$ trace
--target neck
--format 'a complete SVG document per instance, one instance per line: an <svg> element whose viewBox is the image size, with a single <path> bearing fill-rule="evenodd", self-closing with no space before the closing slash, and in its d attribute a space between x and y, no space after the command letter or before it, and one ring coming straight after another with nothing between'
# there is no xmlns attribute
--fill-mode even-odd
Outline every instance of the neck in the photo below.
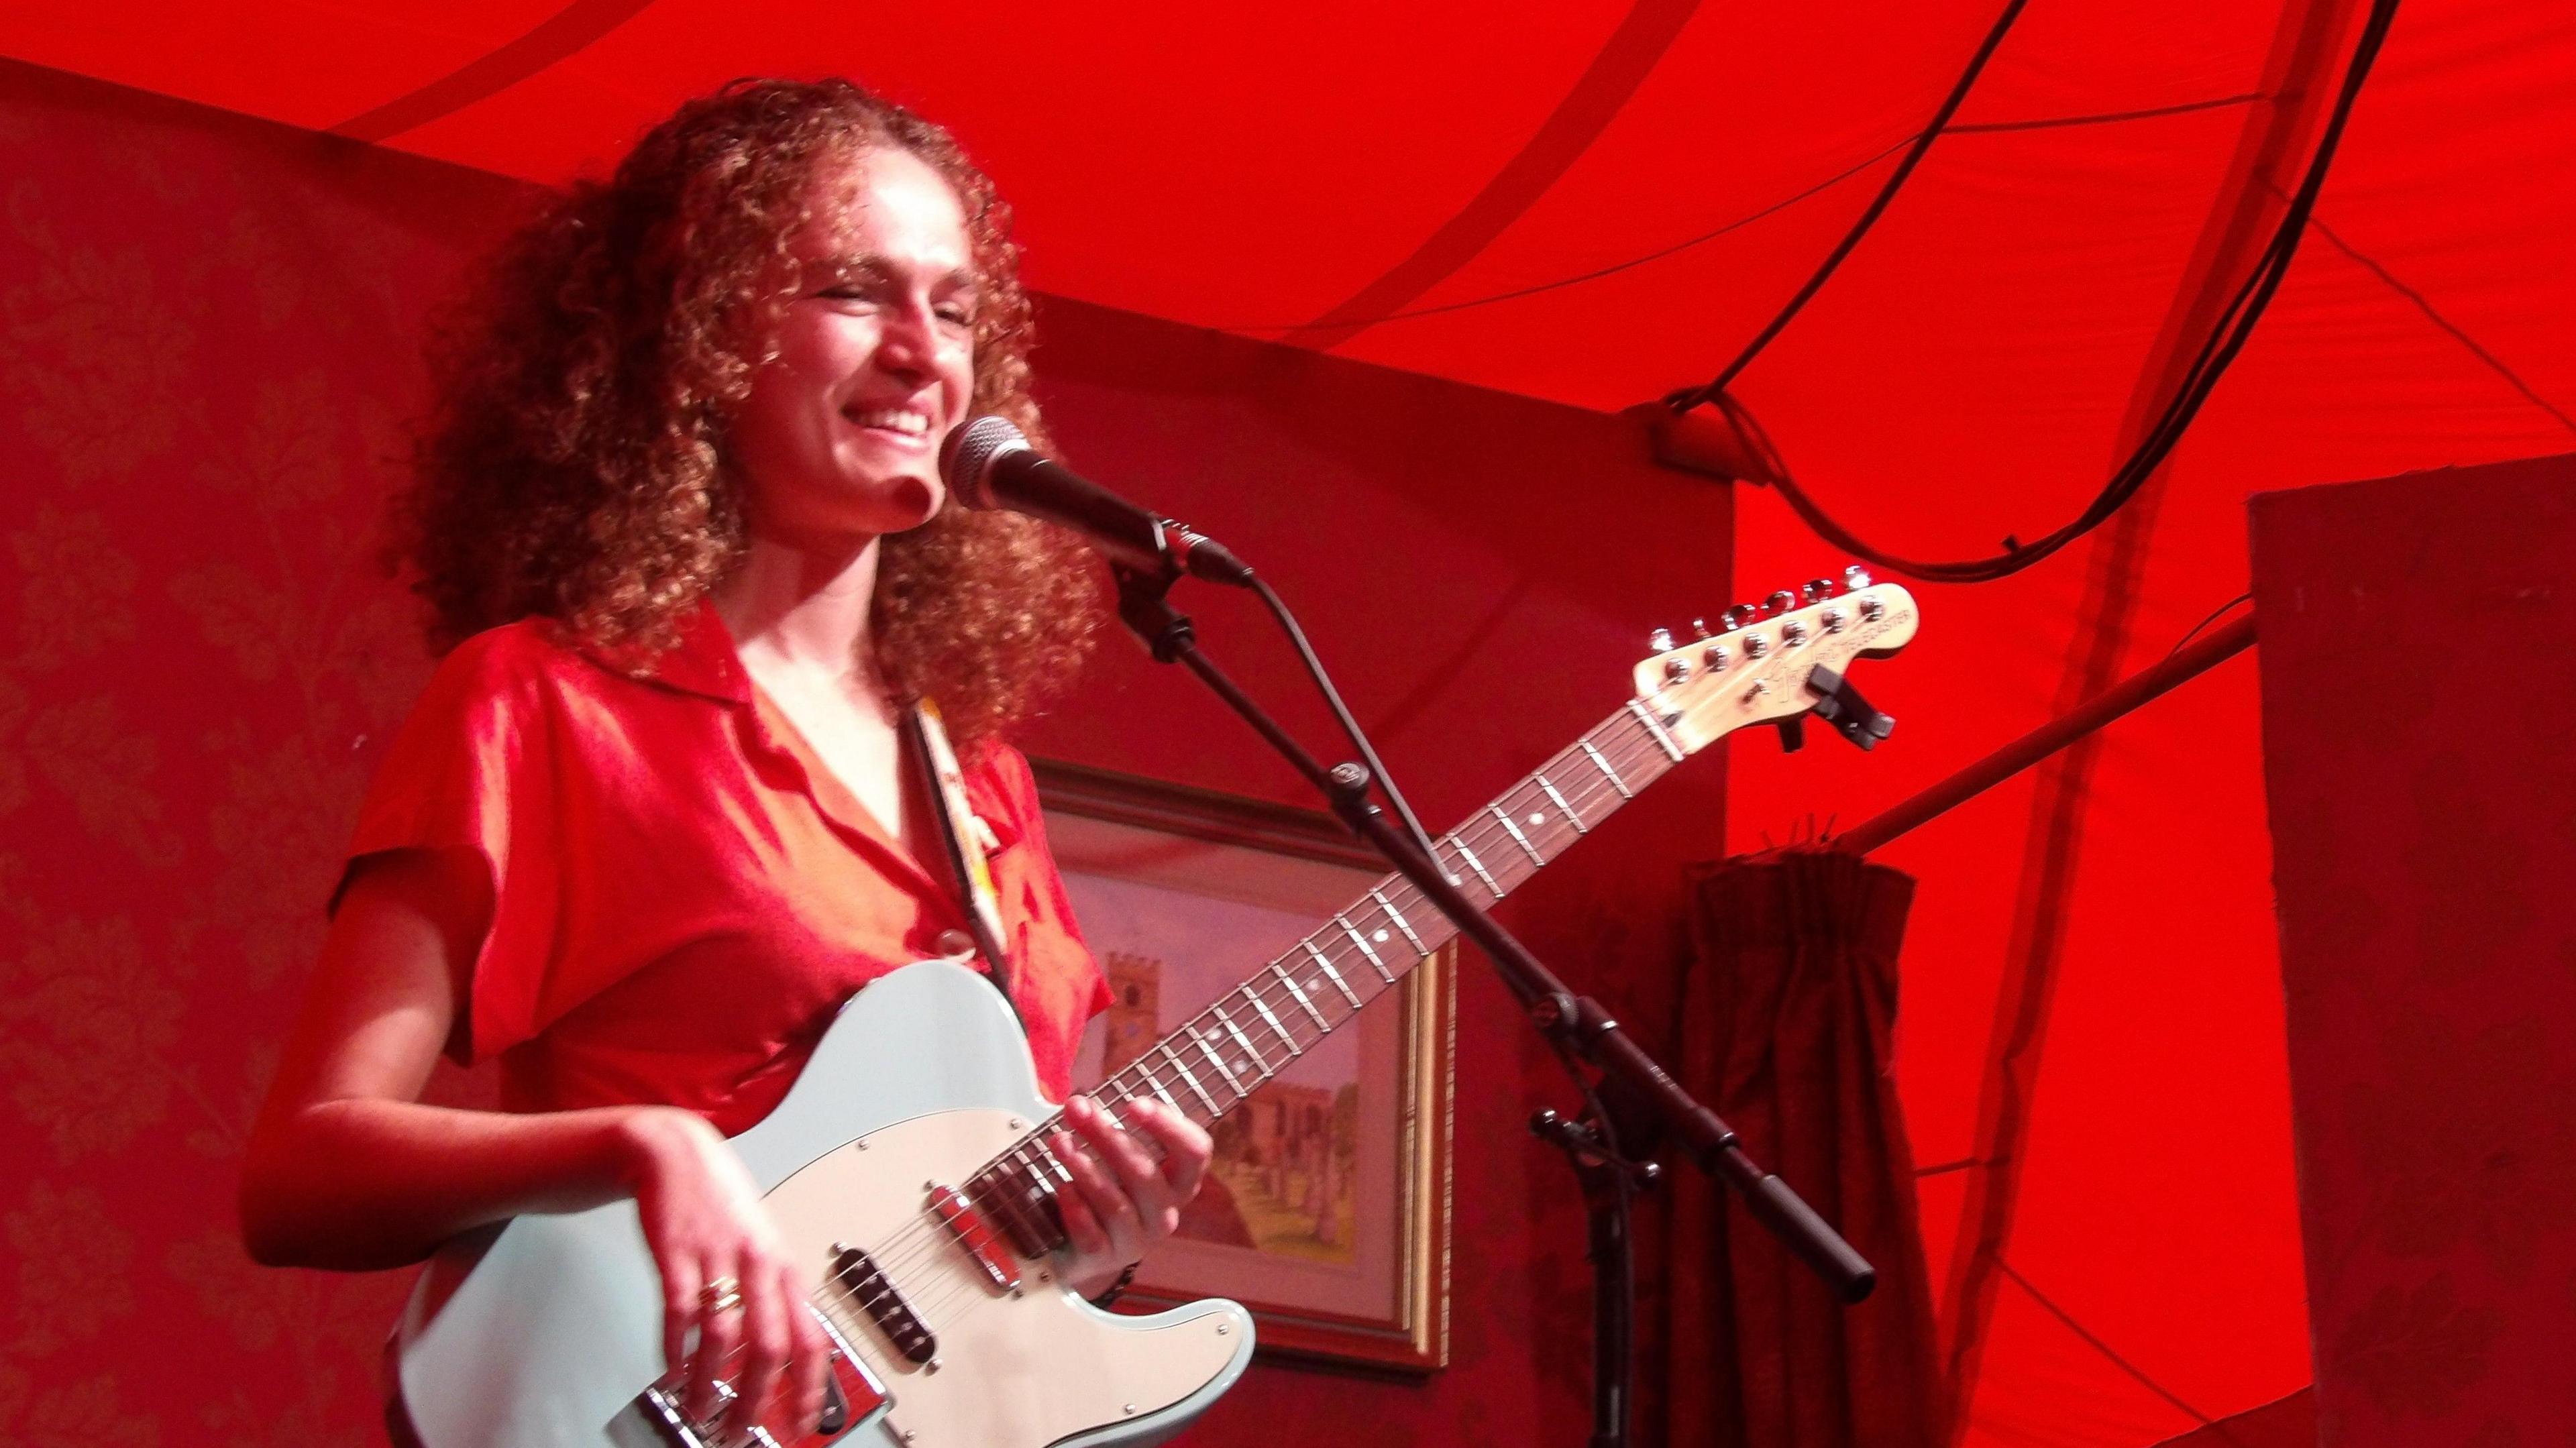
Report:
<svg viewBox="0 0 2576 1448"><path fill-rule="evenodd" d="M712 602L747 663L757 658L797 670L822 672L837 680L874 675L871 616L881 540L871 537L853 547L820 550L754 534L740 564L715 593Z"/></svg>

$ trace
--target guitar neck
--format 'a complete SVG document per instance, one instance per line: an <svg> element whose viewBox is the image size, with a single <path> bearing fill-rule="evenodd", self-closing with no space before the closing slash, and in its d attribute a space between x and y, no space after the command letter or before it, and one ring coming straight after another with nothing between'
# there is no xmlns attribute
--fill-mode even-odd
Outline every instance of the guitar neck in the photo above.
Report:
<svg viewBox="0 0 2576 1448"><path fill-rule="evenodd" d="M1113 1112L1135 1101L1158 1100L1205 1126L1222 1117L1387 990L1457 933L1455 927L1402 876L1390 873L1280 956L1184 1023L1089 1093ZM1435 843L1437 858L1472 902L1484 908L1500 900L1684 758L1687 751L1646 705L1633 701ZM1025 1245L1050 1245L1061 1240L1059 1223L1041 1206L1065 1176L1040 1128L977 1173L973 1188L983 1200L1012 1203L1005 1216Z"/></svg>
<svg viewBox="0 0 2576 1448"><path fill-rule="evenodd" d="M1919 618L1912 597L1898 584L1874 584L1854 568L1841 589L1821 579L1798 594L1778 592L1764 610L1730 610L1728 631L1678 644L1666 633L1634 673L1638 697L1434 844L1436 861L1474 905L1495 903L1683 759L1741 727L1795 718L1830 703L1828 719L1860 748L1873 748L1894 724L1850 690L1842 672L1855 658L1893 655L1914 636ZM1092 1094L1111 1111L1152 1098L1205 1125L1226 1115L1453 937L1456 929L1403 877L1391 873L1292 947L1117 1071ZM1053 1123L1041 1126L977 1174L977 1191L1003 1204L1023 1244L1061 1241L1050 1207L1055 1186L1071 1179L1044 1141Z"/></svg>
<svg viewBox="0 0 2576 1448"><path fill-rule="evenodd" d="M1456 933L1456 927L1399 874L1390 874L1279 956L1114 1074L1092 1094L1112 1108L1146 1097L1162 1101L1204 1124L1223 1116L1399 981ZM1435 843L1437 860L1480 909L1500 900L1685 757L1682 747L1643 705L1632 702Z"/></svg>

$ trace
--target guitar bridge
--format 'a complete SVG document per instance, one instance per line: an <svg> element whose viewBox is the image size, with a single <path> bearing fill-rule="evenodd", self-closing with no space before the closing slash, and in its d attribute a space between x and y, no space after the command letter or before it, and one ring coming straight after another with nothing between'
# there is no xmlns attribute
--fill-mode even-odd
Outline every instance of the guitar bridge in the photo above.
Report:
<svg viewBox="0 0 2576 1448"><path fill-rule="evenodd" d="M870 1368L859 1358L826 1313L814 1314L832 1345L827 1358L824 1411L810 1433L800 1431L777 1435L758 1422L734 1426L729 1421L740 1404L729 1384L718 1383L718 1406L711 1420L693 1421L683 1408L684 1377L678 1373L641 1393L630 1410L608 1424L607 1441L618 1448L773 1448L836 1438L889 1404L889 1396Z"/></svg>

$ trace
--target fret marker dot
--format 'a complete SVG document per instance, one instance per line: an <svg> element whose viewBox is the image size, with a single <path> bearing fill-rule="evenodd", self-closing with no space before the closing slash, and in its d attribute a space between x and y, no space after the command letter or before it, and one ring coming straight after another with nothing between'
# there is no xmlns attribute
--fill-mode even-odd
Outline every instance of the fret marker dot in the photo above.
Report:
<svg viewBox="0 0 2576 1448"><path fill-rule="evenodd" d="M1544 819L1543 813L1534 810L1528 817L1526 822L1530 825L1535 826L1542 824Z"/></svg>
<svg viewBox="0 0 2576 1448"><path fill-rule="evenodd" d="M1388 932L1382 928L1373 932L1372 938L1375 943L1386 943L1389 939Z"/></svg>

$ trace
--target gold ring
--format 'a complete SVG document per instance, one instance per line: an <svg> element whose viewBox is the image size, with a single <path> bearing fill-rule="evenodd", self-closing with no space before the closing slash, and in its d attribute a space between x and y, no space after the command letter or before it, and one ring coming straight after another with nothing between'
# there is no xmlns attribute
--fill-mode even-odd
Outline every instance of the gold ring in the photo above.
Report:
<svg viewBox="0 0 2576 1448"><path fill-rule="evenodd" d="M711 1315L740 1309L743 1304L738 1281L730 1276L712 1279L702 1287L699 1296L703 1311Z"/></svg>

